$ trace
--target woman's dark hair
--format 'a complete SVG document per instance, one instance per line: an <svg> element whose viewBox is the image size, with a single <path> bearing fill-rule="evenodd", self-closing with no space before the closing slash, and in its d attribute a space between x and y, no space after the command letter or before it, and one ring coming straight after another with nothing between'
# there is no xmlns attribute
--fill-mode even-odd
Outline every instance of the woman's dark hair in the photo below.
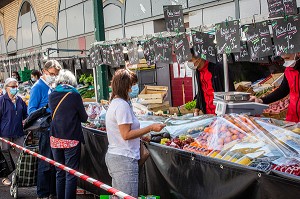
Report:
<svg viewBox="0 0 300 199"><path fill-rule="evenodd" d="M126 101L128 101L129 97L128 92L132 85L132 76L128 70L126 69L120 69L116 71L112 79L111 88L112 86L112 95L110 100L112 100L117 96L122 99Z"/></svg>
<svg viewBox="0 0 300 199"><path fill-rule="evenodd" d="M41 74L38 70L34 70L30 73L32 74L30 75L37 76L37 79L40 79Z"/></svg>
<svg viewBox="0 0 300 199"><path fill-rule="evenodd" d="M17 71L13 71L12 74L16 74L16 79L17 81L21 81L21 79L19 73Z"/></svg>

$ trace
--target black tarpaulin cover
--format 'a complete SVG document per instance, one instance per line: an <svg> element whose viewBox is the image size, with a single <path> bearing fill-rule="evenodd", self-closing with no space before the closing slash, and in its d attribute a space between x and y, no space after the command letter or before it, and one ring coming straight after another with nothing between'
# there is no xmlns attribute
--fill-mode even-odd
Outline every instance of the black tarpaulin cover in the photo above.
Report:
<svg viewBox="0 0 300 199"><path fill-rule="evenodd" d="M157 144L152 143L147 145L151 155L146 162L144 166L140 171L139 195L144 195L151 194L161 196L162 199L193 199L197 198L206 199L270 199L297 199L300 195L300 178L296 176L274 171L265 173L248 167L213 158L203 156ZM111 179L108 173L104 160L108 144L106 134L92 129L83 128L84 132L85 144L82 149L80 171L81 172L110 185L111 185ZM107 193L86 182L79 180L79 186L88 191L98 195Z"/></svg>

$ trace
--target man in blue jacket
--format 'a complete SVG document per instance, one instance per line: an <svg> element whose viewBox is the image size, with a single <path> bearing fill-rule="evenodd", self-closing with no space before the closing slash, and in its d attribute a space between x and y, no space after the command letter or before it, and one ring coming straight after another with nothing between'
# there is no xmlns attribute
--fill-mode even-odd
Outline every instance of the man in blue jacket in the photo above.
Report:
<svg viewBox="0 0 300 199"><path fill-rule="evenodd" d="M43 75L34 85L31 90L30 94L30 98L28 106L28 114L29 114L38 109L44 107L48 104L48 95L51 93L52 89L51 87L53 83L61 68L60 64L55 60L50 60L46 62L46 63L43 69ZM37 188L37 192L38 198L48 198L52 195L56 195L55 184L56 180L55 179L55 168L45 161L39 160L38 165ZM39 153L44 156L53 159L53 158L50 146L50 142L49 129L43 132L39 132ZM50 113L50 109L46 109L49 111Z"/></svg>

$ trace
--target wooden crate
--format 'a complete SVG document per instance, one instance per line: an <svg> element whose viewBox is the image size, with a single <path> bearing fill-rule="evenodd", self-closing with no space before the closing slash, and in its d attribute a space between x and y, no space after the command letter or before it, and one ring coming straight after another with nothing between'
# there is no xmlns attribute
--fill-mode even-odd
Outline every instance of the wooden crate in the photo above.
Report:
<svg viewBox="0 0 300 199"><path fill-rule="evenodd" d="M141 102L143 104L162 104L167 94L168 88L169 87L163 86L145 86L145 87L138 96L138 98L143 99Z"/></svg>

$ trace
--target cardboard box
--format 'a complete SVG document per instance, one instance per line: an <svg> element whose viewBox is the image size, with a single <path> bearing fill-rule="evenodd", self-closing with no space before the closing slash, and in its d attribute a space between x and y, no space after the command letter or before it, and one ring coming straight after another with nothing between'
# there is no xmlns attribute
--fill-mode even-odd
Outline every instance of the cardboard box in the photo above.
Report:
<svg viewBox="0 0 300 199"><path fill-rule="evenodd" d="M138 98L142 99L141 102L141 104L162 104L167 94L168 88L169 87L163 86L145 86L145 87L138 96Z"/></svg>
<svg viewBox="0 0 300 199"><path fill-rule="evenodd" d="M148 110L155 112L160 111L160 110L163 111L169 110L170 105L168 100L167 102L166 100L166 102L159 104L150 104L147 106Z"/></svg>

